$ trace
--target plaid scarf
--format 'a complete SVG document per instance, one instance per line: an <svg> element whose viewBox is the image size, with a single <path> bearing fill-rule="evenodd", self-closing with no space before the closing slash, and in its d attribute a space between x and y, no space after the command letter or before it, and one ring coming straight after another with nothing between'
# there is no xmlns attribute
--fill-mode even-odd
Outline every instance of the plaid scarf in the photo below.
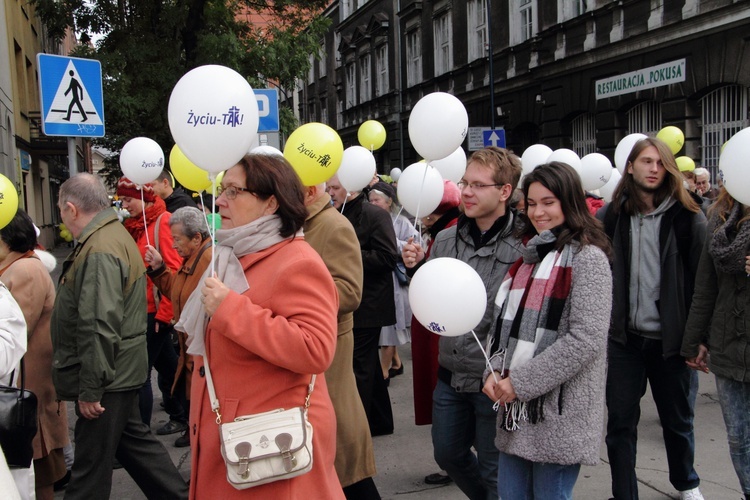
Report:
<svg viewBox="0 0 750 500"><path fill-rule="evenodd" d="M490 356L503 356L502 376L507 377L512 369L524 364L554 343L558 337L558 328L570 290L572 275L571 267L574 247L568 244L561 250L554 250L556 235L550 231L544 231L528 242L522 253L522 257L510 268L499 289L495 303L500 309L495 331L490 343ZM513 401L505 406L501 427L508 431L517 430L519 421L528 420L533 424L543 421L544 395L527 402Z"/></svg>

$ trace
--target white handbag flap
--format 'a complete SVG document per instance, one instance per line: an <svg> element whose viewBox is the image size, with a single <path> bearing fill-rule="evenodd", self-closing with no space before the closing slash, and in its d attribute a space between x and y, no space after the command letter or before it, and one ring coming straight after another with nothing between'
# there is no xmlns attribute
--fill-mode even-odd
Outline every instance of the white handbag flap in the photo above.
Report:
<svg viewBox="0 0 750 500"><path fill-rule="evenodd" d="M293 453L305 446L308 432L303 413L304 407L296 407L288 410L279 409L255 415L237 417L233 422L222 424L220 428L220 434L222 441L222 449L228 462L237 464L241 460L236 450L241 449L246 454L249 443L249 456L243 458L251 462L255 460L270 456L278 455L284 451ZM280 448L289 446L287 450Z"/></svg>

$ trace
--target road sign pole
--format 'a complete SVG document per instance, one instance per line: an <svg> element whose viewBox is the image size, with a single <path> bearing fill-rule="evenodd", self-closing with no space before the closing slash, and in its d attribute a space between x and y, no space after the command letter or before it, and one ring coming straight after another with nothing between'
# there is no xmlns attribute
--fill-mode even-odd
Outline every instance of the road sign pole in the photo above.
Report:
<svg viewBox="0 0 750 500"><path fill-rule="evenodd" d="M77 153L76 140L72 137L68 137L67 139L69 167L69 178L75 175L78 173L77 168Z"/></svg>

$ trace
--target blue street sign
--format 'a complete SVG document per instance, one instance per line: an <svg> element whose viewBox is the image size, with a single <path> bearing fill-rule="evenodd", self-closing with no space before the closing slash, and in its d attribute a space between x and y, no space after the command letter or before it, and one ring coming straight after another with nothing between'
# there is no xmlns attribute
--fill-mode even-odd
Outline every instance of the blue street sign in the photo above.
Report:
<svg viewBox="0 0 750 500"><path fill-rule="evenodd" d="M259 115L259 121L258 132L279 132L279 105L278 90L274 89L253 89L258 103Z"/></svg>
<svg viewBox="0 0 750 500"><path fill-rule="evenodd" d="M505 129L489 130L483 130L483 141L485 147L491 146L495 146L505 148L506 146Z"/></svg>
<svg viewBox="0 0 750 500"><path fill-rule="evenodd" d="M104 128L104 114L101 63L96 60L44 54L39 53L37 59L40 76L39 80L42 117L42 129L45 135L52 136L83 137L103 137L105 133Z"/></svg>

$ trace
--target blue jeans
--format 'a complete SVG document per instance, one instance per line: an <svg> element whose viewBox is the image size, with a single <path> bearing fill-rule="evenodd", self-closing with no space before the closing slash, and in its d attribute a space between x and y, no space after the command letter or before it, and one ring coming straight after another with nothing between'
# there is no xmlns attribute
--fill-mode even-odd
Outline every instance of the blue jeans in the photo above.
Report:
<svg viewBox="0 0 750 500"><path fill-rule="evenodd" d="M700 480L693 466L695 449L693 427L694 409L691 396L696 378L681 356L673 356L664 360L661 341L628 334L626 346L614 341L609 341L608 354L609 363L606 386L606 397L608 416L606 441L612 479L612 494L617 499L638 499L636 468L637 428L640 416L640 401L646 390L646 383L650 384L662 428L668 463L670 483L679 491L688 490L699 486Z"/></svg>
<svg viewBox="0 0 750 500"><path fill-rule="evenodd" d="M726 428L731 458L743 492L746 496L750 494L750 384L718 376L715 376L718 395Z"/></svg>
<svg viewBox="0 0 750 500"><path fill-rule="evenodd" d="M486 395L480 392L459 392L441 380L438 380L433 395L433 413L432 436L435 459L440 468L446 471L466 496L473 500L497 499L497 490L498 451L494 445L497 415L492 407L493 403ZM476 454L471 450L473 445Z"/></svg>
<svg viewBox="0 0 750 500"><path fill-rule="evenodd" d="M580 469L580 464L566 465L533 462L520 457L500 452L498 464L499 473L498 480L498 495L504 500L530 500L534 499L549 500L571 500L573 496L573 491Z"/></svg>

